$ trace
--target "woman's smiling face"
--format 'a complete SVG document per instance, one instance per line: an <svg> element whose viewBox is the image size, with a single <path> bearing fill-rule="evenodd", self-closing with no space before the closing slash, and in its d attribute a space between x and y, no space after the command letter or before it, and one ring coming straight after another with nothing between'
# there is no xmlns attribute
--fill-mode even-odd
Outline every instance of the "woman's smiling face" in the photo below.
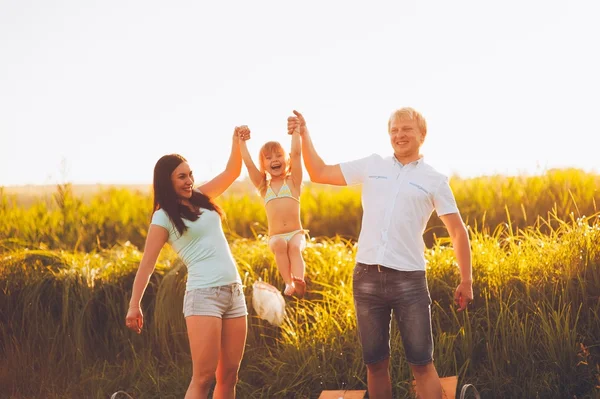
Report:
<svg viewBox="0 0 600 399"><path fill-rule="evenodd" d="M175 168L171 175L171 179L175 193L181 199L187 199L191 198L193 189L194 179L193 174L187 162L183 162Z"/></svg>

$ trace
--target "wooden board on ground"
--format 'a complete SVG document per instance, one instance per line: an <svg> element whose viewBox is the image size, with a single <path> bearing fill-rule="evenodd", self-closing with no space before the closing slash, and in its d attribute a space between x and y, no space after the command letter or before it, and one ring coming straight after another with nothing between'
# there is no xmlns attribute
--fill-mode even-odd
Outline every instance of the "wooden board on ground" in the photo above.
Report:
<svg viewBox="0 0 600 399"><path fill-rule="evenodd" d="M362 399L365 397L367 390L325 390L321 392L321 393L318 399Z"/></svg>

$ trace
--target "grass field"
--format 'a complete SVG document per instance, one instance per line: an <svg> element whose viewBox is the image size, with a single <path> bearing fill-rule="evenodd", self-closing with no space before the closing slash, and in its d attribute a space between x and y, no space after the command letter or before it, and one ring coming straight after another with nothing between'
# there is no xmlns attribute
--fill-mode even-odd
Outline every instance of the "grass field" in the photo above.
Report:
<svg viewBox="0 0 600 399"><path fill-rule="evenodd" d="M150 215L151 199L147 191L107 188L84 196L68 184L37 197L22 198L6 189L0 196L0 398L108 398L112 392L123 389L136 398L181 398L188 386L191 366L182 309L186 269L168 247L163 250L143 303L147 322L145 331L139 336L124 328L123 322ZM459 384L473 383L484 398L600 398L600 218L598 211L600 176L575 170L555 170L542 176L453 179L452 186L462 213L469 226L472 246L475 302L467 312L457 313L452 304L452 293L460 279L453 254L438 218L433 217L426 233L429 287L431 291L436 363L440 375L459 375ZM356 188L333 188L307 184L302 196L303 222L313 236L305 252L309 289L306 300L287 300L287 319L280 329L256 318L251 306L252 283L258 279L282 286L264 237L265 217L258 197L248 189L232 189L219 202L227 212L226 230L245 285L250 310L248 342L238 385L239 398L316 398L323 389L366 389L366 373L357 339L351 289L356 237L360 227L360 191ZM410 372L404 360L398 331L392 328L394 398L409 397Z"/></svg>

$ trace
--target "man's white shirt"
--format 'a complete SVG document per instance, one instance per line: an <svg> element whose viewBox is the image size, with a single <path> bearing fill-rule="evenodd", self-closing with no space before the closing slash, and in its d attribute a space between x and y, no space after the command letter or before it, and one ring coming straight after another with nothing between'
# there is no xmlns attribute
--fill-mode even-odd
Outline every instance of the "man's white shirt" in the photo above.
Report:
<svg viewBox="0 0 600 399"><path fill-rule="evenodd" d="M384 158L376 154L364 158L339 164L347 185L362 184L362 202L363 212L362 225L358 241L356 261L367 264L375 264L403 271L425 270L425 265L423 233L434 209L439 216L459 212L450 186L448 177L438 172L421 158L404 166L393 156Z"/></svg>

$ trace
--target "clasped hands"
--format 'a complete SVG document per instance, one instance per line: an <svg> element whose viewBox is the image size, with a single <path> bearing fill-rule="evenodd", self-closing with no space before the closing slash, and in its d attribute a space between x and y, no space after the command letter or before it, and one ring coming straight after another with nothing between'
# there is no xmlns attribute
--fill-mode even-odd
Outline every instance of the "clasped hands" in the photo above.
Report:
<svg viewBox="0 0 600 399"><path fill-rule="evenodd" d="M302 114L294 110L293 112L295 116L288 117L287 124L288 134L298 133L302 135L307 131L306 122ZM234 138L237 138L242 141L248 141L251 137L251 133L249 127L244 125L234 127Z"/></svg>

